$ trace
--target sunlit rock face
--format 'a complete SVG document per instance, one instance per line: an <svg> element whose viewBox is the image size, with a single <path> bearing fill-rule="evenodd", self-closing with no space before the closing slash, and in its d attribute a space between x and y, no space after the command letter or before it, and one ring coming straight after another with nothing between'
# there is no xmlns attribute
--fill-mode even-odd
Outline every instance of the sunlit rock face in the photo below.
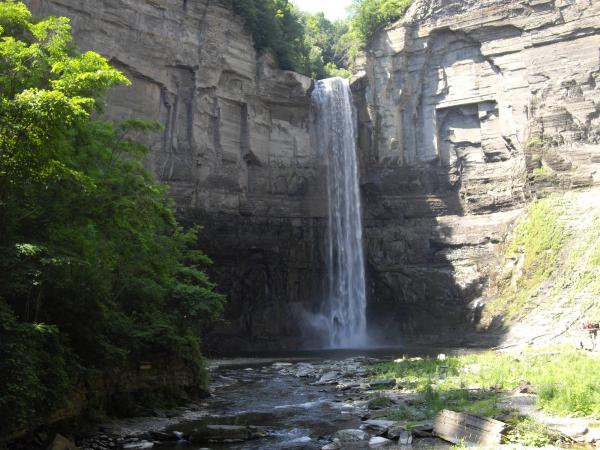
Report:
<svg viewBox="0 0 600 450"><path fill-rule="evenodd" d="M379 34L371 44L361 74L352 81L358 115L361 182L370 335L381 335L386 343L438 342L459 343L476 327L485 285L495 266L493 255L531 195L597 183L600 178L599 50L600 4L597 0L416 0L404 20ZM143 117L161 122L165 131L146 139L151 149L148 166L170 188L183 221L205 225L200 244L216 262L211 273L229 299L225 322L212 330L205 344L221 351L292 349L307 344L305 326L326 295L327 177L323 159L309 141L310 79L278 69L269 58L256 55L251 38L226 0L25 0L37 15L63 15L71 17L77 44L84 50L98 50L132 79L133 86L112 91L105 112L112 118ZM533 173L543 165L557 176L539 181ZM540 152L537 141L554 143L549 151Z"/></svg>
<svg viewBox="0 0 600 450"><path fill-rule="evenodd" d="M355 101L359 111L365 219L371 316L386 336L402 336L409 342L419 338L454 342L475 329L486 283L494 267L494 253L531 194L585 186L600 182L600 86L599 50L600 46L600 3L589 0L461 0L416 0L403 20L377 35L368 50L363 70L354 80ZM553 171L556 176L536 183L535 170ZM552 147L541 152L538 143Z"/></svg>
<svg viewBox="0 0 600 450"><path fill-rule="evenodd" d="M271 58L258 56L240 18L233 13L230 0L27 0L36 15L63 15L71 18L76 41L82 50L96 50L108 58L132 80L132 87L113 90L108 99L107 114L112 118L142 117L162 122L164 131L148 139L151 150L148 166L161 181L169 184L182 221L203 224L200 245L214 259L213 278L229 298L226 319L207 342L221 349L245 350L250 348L299 347L301 334L299 314L317 307L324 289L324 234L327 228L326 173L310 142L308 126L312 80L297 74L279 70Z"/></svg>

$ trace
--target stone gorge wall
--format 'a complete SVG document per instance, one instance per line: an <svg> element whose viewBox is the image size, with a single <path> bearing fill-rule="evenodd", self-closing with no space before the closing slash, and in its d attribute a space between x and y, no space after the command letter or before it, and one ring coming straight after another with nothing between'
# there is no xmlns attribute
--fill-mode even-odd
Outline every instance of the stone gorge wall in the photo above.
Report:
<svg viewBox="0 0 600 450"><path fill-rule="evenodd" d="M443 342L459 342L476 329L487 277L494 268L494 253L532 194L592 185L600 181L600 85L600 2L593 0L416 0L403 20L380 33L372 42L361 72L354 78L353 87L359 113L370 289L371 321L384 335Z"/></svg>
<svg viewBox="0 0 600 450"><path fill-rule="evenodd" d="M476 328L488 273L494 269L494 254L532 194L593 184L600 180L599 101L600 1L590 0L416 0L404 20L379 34L371 45L363 70L352 82L359 116L365 234L368 262L369 315L372 330L393 343L421 340L458 343ZM109 99L108 114L114 118L141 116L163 122L166 130L148 140L152 151L148 164L160 180L169 184L183 220L204 224L201 245L215 261L214 277L228 297L227 323L214 329L207 343L219 350L239 351L297 347L301 342L303 311L316 311L325 288L323 248L326 224L326 193L323 161L309 143L309 79L277 69L268 57L258 57L240 19L233 14L228 0L26 0L36 13L70 16L79 47L100 51L132 78L133 87L114 90Z"/></svg>
<svg viewBox="0 0 600 450"><path fill-rule="evenodd" d="M182 220L203 224L201 246L215 261L213 277L228 296L227 323L220 325L210 341L220 350L264 349L299 345L299 311L310 310L318 304L323 287L322 251L326 209L324 174L321 161L310 146L308 128L311 80L295 73L280 71L269 57L257 57L251 37L244 29L242 20L233 13L229 0L26 0L34 13L40 15L63 15L71 18L76 41L82 50L97 50L126 73L133 83L131 87L115 89L108 98L108 116L116 119L143 117L161 122L165 131L148 139L151 150L148 166L161 181L169 184Z"/></svg>

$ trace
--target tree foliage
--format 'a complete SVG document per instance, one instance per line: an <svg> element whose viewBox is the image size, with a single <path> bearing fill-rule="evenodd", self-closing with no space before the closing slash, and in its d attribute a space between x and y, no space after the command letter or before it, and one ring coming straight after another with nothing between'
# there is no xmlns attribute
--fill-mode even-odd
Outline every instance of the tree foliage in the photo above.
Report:
<svg viewBox="0 0 600 450"><path fill-rule="evenodd" d="M92 114L100 109L103 95L113 86L130 84L126 77L95 52L75 52L68 19L51 17L36 22L23 4L14 0L0 1L0 361L0 375L5 382L0 387L0 436L27 424L34 418L59 406L62 396L84 370L118 370L156 353L181 355L195 369L200 381L198 342L199 326L219 315L223 300L202 269L211 261L195 247L198 228L185 231L177 224L165 187L156 184L142 165L147 149L134 139L138 134L156 131L158 125L137 120L113 123L92 119Z"/></svg>
<svg viewBox="0 0 600 450"><path fill-rule="evenodd" d="M335 46L339 39L347 30L347 25L343 21L333 23L325 18L322 13L312 15L301 11L288 0L233 0L234 9L245 21L246 26L253 35L256 49L260 51L271 51L276 58L281 68L287 70L294 70L300 73L317 78L329 76L338 71L343 59L336 51Z"/></svg>
<svg viewBox="0 0 600 450"><path fill-rule="evenodd" d="M347 18L332 22L321 13L311 14L300 11L289 0L233 0L235 11L244 18L247 27L254 37L256 49L260 51L271 51L276 57L281 68L296 71L316 79L334 76L350 77L351 72L348 70L360 50L366 46L368 42L377 31L402 17L412 0L354 0L349 9Z"/></svg>

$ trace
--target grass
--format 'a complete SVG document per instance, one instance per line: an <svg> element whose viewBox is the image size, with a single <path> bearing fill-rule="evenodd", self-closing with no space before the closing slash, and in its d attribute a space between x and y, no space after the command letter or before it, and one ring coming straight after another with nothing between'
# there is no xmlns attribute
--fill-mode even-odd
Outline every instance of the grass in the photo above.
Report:
<svg viewBox="0 0 600 450"><path fill-rule="evenodd" d="M487 304L484 313L484 322L490 323L494 317L502 316L509 321L515 320L523 315L531 305L531 299L556 270L560 255L569 237L569 230L562 219L567 207L562 196L555 195L536 201L531 205L525 217L516 226L513 237L510 242L506 245L505 256L516 260L522 260L522 267L519 273L514 273L501 280L496 298ZM509 281L517 277L516 287Z"/></svg>
<svg viewBox="0 0 600 450"><path fill-rule="evenodd" d="M532 447L543 447L551 444L559 438L547 427L531 418L525 418L515 422L510 429L505 438L506 443Z"/></svg>
<svg viewBox="0 0 600 450"><path fill-rule="evenodd" d="M543 166L536 168L532 171L531 176L533 181L540 181L538 182L546 181L550 181L556 179L556 175L553 170L546 166Z"/></svg>
<svg viewBox="0 0 600 450"><path fill-rule="evenodd" d="M555 311L551 313L559 321L559 315L565 316L565 323L580 317L581 321L600 321L600 302L595 301L600 295L600 203L596 199L594 191L583 191L564 194L555 194L532 204L524 217L516 226L511 240L504 245L504 258L514 261L510 269L497 278L492 289L497 294L487 303L483 312L482 325L491 324L496 317L502 317L505 325L527 317L535 318L537 310Z"/></svg>
<svg viewBox="0 0 600 450"><path fill-rule="evenodd" d="M408 360L396 363L385 363L374 367L374 377L378 379L393 378L414 383L416 392L421 393L422 407L427 417L431 417L443 408L492 417L499 417L503 412L498 406L498 398L502 391L513 389L523 381L527 381L532 384L537 394L537 405L548 413L566 416L587 416L600 418L600 359L578 351L563 350L539 354L529 353L516 356L491 352L471 355L449 357L443 361L429 358L415 361ZM408 411L399 411L398 415L406 415Z"/></svg>

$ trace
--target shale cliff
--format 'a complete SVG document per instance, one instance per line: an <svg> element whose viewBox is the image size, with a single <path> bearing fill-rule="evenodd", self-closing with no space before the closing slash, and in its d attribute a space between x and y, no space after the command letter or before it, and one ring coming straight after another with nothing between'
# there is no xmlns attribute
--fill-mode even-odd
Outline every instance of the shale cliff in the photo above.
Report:
<svg viewBox="0 0 600 450"><path fill-rule="evenodd" d="M374 37L360 73L353 81L359 111L365 218L372 321L384 335L444 342L457 342L478 329L481 309L486 302L486 287L496 268L497 245L503 241L528 200L551 192L591 186L600 182L600 86L599 50L600 46L600 3L590 0L416 0L404 19Z"/></svg>
<svg viewBox="0 0 600 450"><path fill-rule="evenodd" d="M219 349L229 348L236 351L252 348L291 347L299 345L300 330L296 310L302 311L319 302L323 287L323 233L326 208L323 165L310 144L308 126L312 80L291 72L280 71L270 57L257 55L251 37L227 0L28 0L28 4L37 15L61 15L71 18L76 42L81 49L99 51L132 80L132 87L115 90L109 97L107 115L114 119L141 117L161 122L165 131L149 140L151 155L147 164L159 180L169 185L182 221L202 224L201 246L214 260L213 278L228 297L227 321L212 335Z"/></svg>
<svg viewBox="0 0 600 450"><path fill-rule="evenodd" d="M391 343L423 341L461 343L479 329L481 307L486 301L486 286L498 262L497 251L530 198L553 191L592 186L600 181L600 114L599 95L600 3L594 0L416 0L404 19L375 36L353 85L358 114L370 329ZM213 329L206 343L221 350L233 351L295 348L306 341L306 317L317 311L325 292L326 195L324 161L310 142L309 124L311 79L279 70L268 56L256 55L251 38L226 0L26 0L36 14L70 16L79 47L99 51L130 77L134 86L113 91L106 112L112 118L144 117L164 123L164 132L147 140L152 152L147 164L160 180L170 185L182 220L203 224L201 245L214 260L213 276L228 297L227 321Z"/></svg>

